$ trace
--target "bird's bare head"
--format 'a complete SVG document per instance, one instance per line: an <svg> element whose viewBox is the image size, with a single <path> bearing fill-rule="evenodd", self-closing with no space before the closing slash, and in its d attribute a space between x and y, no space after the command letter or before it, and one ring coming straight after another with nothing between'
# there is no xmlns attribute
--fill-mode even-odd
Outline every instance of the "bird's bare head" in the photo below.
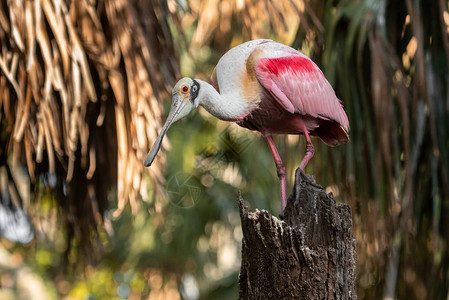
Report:
<svg viewBox="0 0 449 300"><path fill-rule="evenodd" d="M168 116L166 122L163 127L152 148L148 154L145 160L144 164L146 167L150 166L158 152L161 146L164 137L167 131L171 124L178 120L183 118L189 114L192 110L198 106L197 100L195 104L195 100L197 99L199 93L200 87L199 83L196 80L186 77L178 81L172 90L172 105Z"/></svg>
<svg viewBox="0 0 449 300"><path fill-rule="evenodd" d="M175 97L179 97L183 100L188 103L191 103L194 107L194 108L198 107L198 104L196 100L199 94L200 87L199 82L193 79L186 77L184 77L176 83L172 90L172 98L174 102L175 98Z"/></svg>

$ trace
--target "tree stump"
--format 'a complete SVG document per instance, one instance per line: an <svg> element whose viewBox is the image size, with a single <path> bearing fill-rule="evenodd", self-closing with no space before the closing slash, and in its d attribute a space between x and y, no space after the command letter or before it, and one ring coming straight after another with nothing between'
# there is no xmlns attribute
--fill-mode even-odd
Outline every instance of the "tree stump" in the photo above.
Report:
<svg viewBox="0 0 449 300"><path fill-rule="evenodd" d="M351 210L348 205L337 205L332 194L326 194L323 188L315 184L297 170L293 192L289 197L283 221L271 215L266 210L250 212L239 194L239 205L243 232L242 249L242 263L239 278L239 299L357 299L355 287L356 279L356 245L352 230Z"/></svg>

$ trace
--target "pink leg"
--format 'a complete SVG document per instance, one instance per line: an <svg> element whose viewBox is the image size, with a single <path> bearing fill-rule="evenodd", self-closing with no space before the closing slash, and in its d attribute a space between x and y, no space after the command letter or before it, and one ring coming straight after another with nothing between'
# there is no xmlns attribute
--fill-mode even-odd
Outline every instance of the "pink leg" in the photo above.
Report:
<svg viewBox="0 0 449 300"><path fill-rule="evenodd" d="M278 152L273 139L271 135L267 134L263 134L268 144L270 150L274 159L277 169L277 173L280 181L281 193L281 214L282 216L287 203L286 192L286 170L281 158Z"/></svg>
<svg viewBox="0 0 449 300"><path fill-rule="evenodd" d="M301 126L306 140L306 154L300 164L300 168L303 172L304 171L310 159L313 157L315 150L310 138L308 131L304 123L302 122Z"/></svg>

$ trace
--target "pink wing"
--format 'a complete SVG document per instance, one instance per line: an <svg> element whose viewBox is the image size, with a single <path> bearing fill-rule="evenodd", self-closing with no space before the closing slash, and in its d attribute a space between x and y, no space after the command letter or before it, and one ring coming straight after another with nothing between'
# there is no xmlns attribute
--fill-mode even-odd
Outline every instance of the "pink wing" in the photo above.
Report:
<svg viewBox="0 0 449 300"><path fill-rule="evenodd" d="M282 107L291 113L295 113L338 122L344 128L345 132L349 130L349 123L340 101L336 96L332 87L316 64L308 58L298 53L288 53L287 56L275 58L261 58L254 66L257 78L263 87L269 91Z"/></svg>

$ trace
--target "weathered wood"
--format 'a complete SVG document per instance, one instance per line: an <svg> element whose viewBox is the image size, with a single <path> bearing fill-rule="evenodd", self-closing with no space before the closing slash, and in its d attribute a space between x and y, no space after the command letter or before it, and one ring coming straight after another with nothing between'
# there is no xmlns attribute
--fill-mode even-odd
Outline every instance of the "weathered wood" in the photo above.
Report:
<svg viewBox="0 0 449 300"><path fill-rule="evenodd" d="M283 221L271 215L266 210L252 212L243 204L243 200L239 195L239 205L243 232L242 251L242 262L239 280L239 299L357 299L355 287L356 279L356 246L352 231L352 221L350 207L346 205L336 205L332 194L326 194L323 188L311 182L297 171L293 193L289 197Z"/></svg>

